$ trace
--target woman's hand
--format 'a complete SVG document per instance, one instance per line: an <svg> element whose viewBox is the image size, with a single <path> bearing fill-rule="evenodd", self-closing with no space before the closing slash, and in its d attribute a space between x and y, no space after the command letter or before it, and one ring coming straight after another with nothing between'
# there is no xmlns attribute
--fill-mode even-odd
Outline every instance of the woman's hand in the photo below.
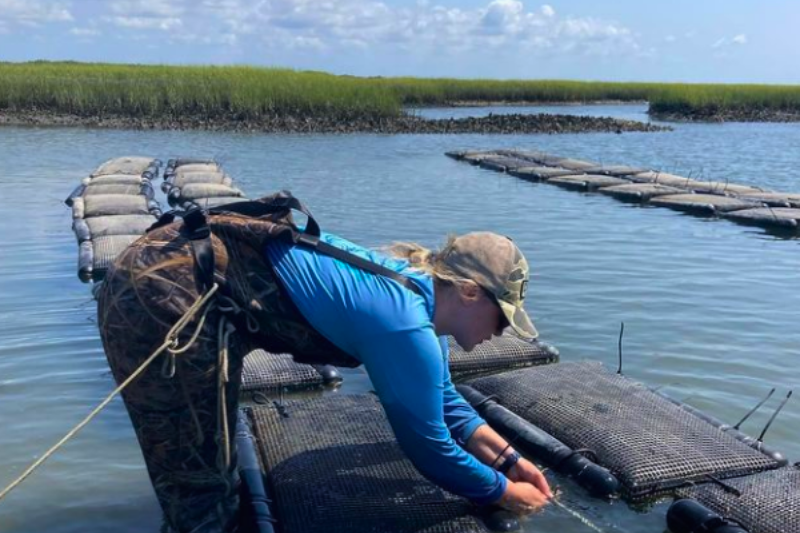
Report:
<svg viewBox="0 0 800 533"><path fill-rule="evenodd" d="M499 500L494 504L517 514L529 514L538 510L548 503L548 497L532 484L527 482L516 482L509 480L505 491Z"/></svg>
<svg viewBox="0 0 800 533"><path fill-rule="evenodd" d="M524 458L520 458L518 462L510 469L506 475L510 481L517 482L526 482L531 484L541 492L545 496L549 499L553 497L552 492L546 479L540 470L530 461Z"/></svg>

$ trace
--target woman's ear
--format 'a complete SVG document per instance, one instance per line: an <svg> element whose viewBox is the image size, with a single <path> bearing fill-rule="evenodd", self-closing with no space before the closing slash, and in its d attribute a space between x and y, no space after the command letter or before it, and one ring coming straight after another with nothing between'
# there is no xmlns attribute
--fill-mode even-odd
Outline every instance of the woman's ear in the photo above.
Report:
<svg viewBox="0 0 800 533"><path fill-rule="evenodd" d="M459 285L460 291L459 290L460 296L463 303L469 305L479 301L481 294L481 289L476 283L470 280L465 280Z"/></svg>

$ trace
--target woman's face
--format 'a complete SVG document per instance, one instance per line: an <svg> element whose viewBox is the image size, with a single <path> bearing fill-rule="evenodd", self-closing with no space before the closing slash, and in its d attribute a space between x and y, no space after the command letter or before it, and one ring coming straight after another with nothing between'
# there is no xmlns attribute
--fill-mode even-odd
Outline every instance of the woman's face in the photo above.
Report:
<svg viewBox="0 0 800 533"><path fill-rule="evenodd" d="M476 285L469 285L461 291L460 298L461 305L458 310L455 327L452 333L457 343L466 351L471 351L474 347L482 342L490 339L494 335L500 335L507 324L505 317L496 301L488 292Z"/></svg>

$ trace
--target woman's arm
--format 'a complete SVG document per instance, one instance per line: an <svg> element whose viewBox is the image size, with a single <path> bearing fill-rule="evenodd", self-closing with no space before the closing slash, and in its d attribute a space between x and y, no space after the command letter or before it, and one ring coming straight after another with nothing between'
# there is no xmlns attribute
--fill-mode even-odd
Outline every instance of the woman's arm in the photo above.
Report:
<svg viewBox="0 0 800 533"><path fill-rule="evenodd" d="M472 434L466 445L466 449L483 463L490 465L494 464L495 468L501 468L503 464L515 451L511 445L488 425L484 424L478 427ZM531 484L545 496L551 498L552 492L546 479L539 469L531 462L524 458L520 458L508 471L505 475L513 482L526 482Z"/></svg>
<svg viewBox="0 0 800 533"><path fill-rule="evenodd" d="M443 393L444 367L437 339L430 326L411 330L377 334L366 333L359 338L359 357L363 362L401 448L423 475L446 490L466 497L481 505L498 501L506 491L507 479L465 451L453 438L444 420Z"/></svg>
<svg viewBox="0 0 800 533"><path fill-rule="evenodd" d="M504 462L516 451L505 440L487 424L458 392L453 385L447 365L447 355L445 352L444 363L444 382L443 399L444 417L451 434L460 445L484 464L500 470ZM553 497L549 485L539 469L531 462L521 457L505 474L510 481L529 483L546 498ZM443 353L446 348L446 343L443 347Z"/></svg>

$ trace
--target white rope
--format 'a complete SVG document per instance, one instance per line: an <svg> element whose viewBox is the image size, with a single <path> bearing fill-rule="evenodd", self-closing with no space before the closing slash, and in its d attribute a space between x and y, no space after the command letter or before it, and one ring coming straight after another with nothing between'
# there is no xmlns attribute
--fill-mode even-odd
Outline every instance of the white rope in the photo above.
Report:
<svg viewBox="0 0 800 533"><path fill-rule="evenodd" d="M558 507L562 509L577 519L586 526L591 529L597 533L606 533L605 531L596 525L587 518L582 515L576 511L569 508L562 503L555 499L549 500Z"/></svg>
<svg viewBox="0 0 800 533"><path fill-rule="evenodd" d="M85 418L30 466L15 480L0 492L0 501L20 484L42 464L81 430L122 391L142 373L164 350L168 350L172 353L182 353L191 344L188 344L181 349L178 344L178 336L194 317L200 309L211 299L218 289L218 285L214 284L208 292L194 303L170 330L166 336L164 342L124 381L116 388ZM195 341L211 306L204 313L201 321L191 339L190 343Z"/></svg>

